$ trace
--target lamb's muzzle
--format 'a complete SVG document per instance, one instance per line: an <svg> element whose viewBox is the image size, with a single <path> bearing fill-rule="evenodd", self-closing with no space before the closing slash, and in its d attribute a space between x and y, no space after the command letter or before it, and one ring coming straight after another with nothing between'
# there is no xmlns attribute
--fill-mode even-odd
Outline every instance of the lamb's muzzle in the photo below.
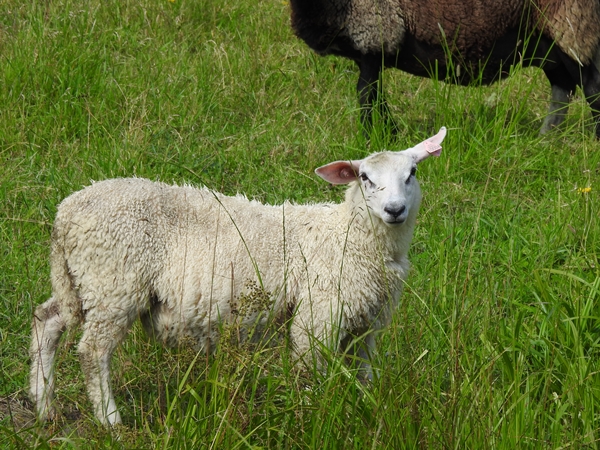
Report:
<svg viewBox="0 0 600 450"><path fill-rule="evenodd" d="M406 219L407 215L407 210L405 205L401 205L397 206L388 204L384 209L384 211L390 218L384 218L384 222L392 224L399 224L403 223Z"/></svg>

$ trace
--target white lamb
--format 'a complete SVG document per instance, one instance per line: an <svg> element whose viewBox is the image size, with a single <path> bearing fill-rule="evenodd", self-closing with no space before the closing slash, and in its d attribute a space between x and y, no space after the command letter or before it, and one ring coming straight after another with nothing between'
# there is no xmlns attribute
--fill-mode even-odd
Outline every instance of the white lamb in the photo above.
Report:
<svg viewBox="0 0 600 450"><path fill-rule="evenodd" d="M373 332L387 325L397 304L409 267L407 255L421 198L420 187L415 177L416 165L432 154L439 155L446 131L443 127L437 135L405 151L376 153L359 161L337 161L316 169L316 173L331 184L349 184L344 203L268 206L241 196L229 197L205 188L179 187L137 178L100 181L66 198L59 206L52 235L51 264L52 297L36 309L32 329L30 390L40 421L50 416L54 383L53 364L58 343L65 329L82 323L83 332L78 349L90 399L101 424L121 423L110 384L110 357L136 319L140 318L148 333L169 346L193 339L199 351L211 351L217 345L222 324L240 319L234 303L255 284L270 295L271 303L241 319L245 328L291 311L293 315L288 331L293 354L298 360L310 354L316 340L332 350L347 350L359 359L362 375L370 377L369 355L376 349Z"/></svg>

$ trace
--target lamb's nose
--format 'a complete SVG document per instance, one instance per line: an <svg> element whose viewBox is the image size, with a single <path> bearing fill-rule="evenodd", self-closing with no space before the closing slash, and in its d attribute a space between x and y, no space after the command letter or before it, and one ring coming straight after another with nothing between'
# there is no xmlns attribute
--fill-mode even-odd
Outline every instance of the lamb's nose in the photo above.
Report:
<svg viewBox="0 0 600 450"><path fill-rule="evenodd" d="M398 218L399 216L403 214L406 209L407 208L403 205L398 207L394 207L386 206L384 209L384 211L394 218Z"/></svg>

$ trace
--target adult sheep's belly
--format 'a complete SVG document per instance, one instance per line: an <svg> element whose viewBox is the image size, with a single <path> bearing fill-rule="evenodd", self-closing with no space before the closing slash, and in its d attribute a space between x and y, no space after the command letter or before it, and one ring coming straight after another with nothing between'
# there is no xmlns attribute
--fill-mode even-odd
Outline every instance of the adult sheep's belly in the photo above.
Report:
<svg viewBox="0 0 600 450"><path fill-rule="evenodd" d="M508 76L512 65L521 62L526 66L540 66L554 63L557 49L553 49L551 41L544 37L532 39L528 47L524 47L523 41L516 30L510 29L499 39L488 46L483 45L479 42L475 42L470 46L461 49L449 47L447 43L431 44L407 35L401 50L396 54L386 54L384 61L386 67L394 67L413 75L447 81L462 85L468 85L474 82L480 82L484 84L490 84Z"/></svg>

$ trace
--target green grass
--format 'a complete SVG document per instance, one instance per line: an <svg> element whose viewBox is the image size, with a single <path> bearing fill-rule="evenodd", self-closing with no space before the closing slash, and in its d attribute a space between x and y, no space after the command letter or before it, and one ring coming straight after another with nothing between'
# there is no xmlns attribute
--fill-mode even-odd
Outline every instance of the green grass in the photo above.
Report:
<svg viewBox="0 0 600 450"><path fill-rule="evenodd" d="M209 359L185 349L167 350L148 342L137 326L115 356L113 384L126 425L111 431L94 423L74 349L77 336L68 336L58 358L57 400L64 418L40 430L26 424L30 414L26 400L29 334L33 308L50 295L48 260L51 225L60 199L94 180L133 175L180 183L204 184L229 194L241 192L266 202L340 200L343 190L329 187L312 174L315 167L337 159L359 158L381 147L386 140L373 139L369 149L360 134L355 86L358 70L347 60L317 57L290 32L288 4L280 1L221 0L47 2L6 0L0 4L0 243L3 264L0 273L0 448L442 448L597 448L600 437L600 226L599 222L600 144L594 139L589 107L577 96L564 126L543 138L538 137L549 94L549 85L539 69L518 70L509 80L489 87L460 88L388 70L384 77L386 96L401 132L391 149L403 149L433 134L444 124L449 129L441 158L425 162L418 168L424 199L411 252L413 270L392 326L379 337L380 352L372 361L380 376L365 387L334 358L326 373L303 373L293 368L285 349L226 346Z"/></svg>

